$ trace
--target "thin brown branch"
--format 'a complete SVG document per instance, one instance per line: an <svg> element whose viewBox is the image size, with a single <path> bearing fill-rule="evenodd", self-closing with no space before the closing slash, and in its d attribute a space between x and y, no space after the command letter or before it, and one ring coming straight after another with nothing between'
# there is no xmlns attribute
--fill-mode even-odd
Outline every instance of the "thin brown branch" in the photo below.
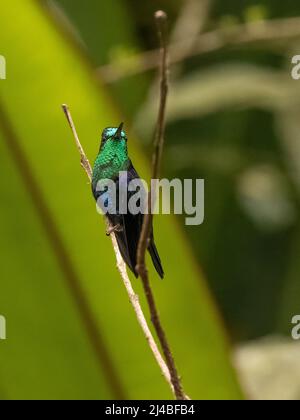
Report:
<svg viewBox="0 0 300 420"><path fill-rule="evenodd" d="M146 264L146 254L152 229L153 220L152 207L154 200L154 196L156 189L155 180L158 179L164 141L165 127L165 118L168 89L168 68L167 59L168 53L166 35L165 30L166 26L167 16L164 12L158 11L155 15L157 24L161 47L160 53L161 57L160 72L160 97L158 117L154 146L152 169L152 178L151 187L148 196L148 211L144 217L142 229L137 252L137 271L141 278L149 307L151 318L153 324L160 342L170 374L176 397L180 401L188 398L184 393L171 350L164 330L162 326L150 284L148 272Z"/></svg>
<svg viewBox="0 0 300 420"><path fill-rule="evenodd" d="M147 341L161 370L164 377L169 384L174 395L174 388L172 384L169 370L157 346L152 334L150 330L143 312L139 302L139 297L134 291L126 270L126 265L119 251L115 235L111 235L117 261L117 266L127 291L131 303L133 307L136 314L137 319L143 331Z"/></svg>
<svg viewBox="0 0 300 420"><path fill-rule="evenodd" d="M156 16L161 46L160 81L160 98L158 116L154 145L152 168L152 179L154 183L158 179L164 141L165 123L165 117L168 88L168 82L167 47L166 38L164 32L167 18L166 15L158 15L159 17ZM145 265L145 256L148 245L150 235L152 228L153 215L152 212L152 207L154 200L154 196L155 188L150 188L148 196L148 212L144 218L142 230L138 248L137 258L138 264L138 271L144 270ZM160 14L164 12L156 12Z"/></svg>
<svg viewBox="0 0 300 420"><path fill-rule="evenodd" d="M218 51L228 47L241 47L252 44L257 45L261 48L271 43L281 47L295 40L300 40L300 17L292 17L294 18L275 19L267 21L256 22L236 25L229 28L222 28L201 34L194 42L192 49L187 49L186 45L189 40L184 40L174 43L169 46L170 64L175 64L192 57ZM123 67L112 64L108 64L99 68L97 72L99 76L108 83L116 82L117 80L155 69L159 65L160 59L157 50L150 50L130 58L130 61L135 65Z"/></svg>
<svg viewBox="0 0 300 420"><path fill-rule="evenodd" d="M112 231L110 235L112 240L113 248L116 256L117 266L119 272L136 315L139 324L143 332L151 350L160 368L162 373L169 385L173 394L175 395L174 388L171 380L171 376L168 368L158 348L151 332L149 328L140 304L138 296L134 291L126 270L126 266L120 253L114 233ZM92 181L92 168L81 144L69 109L67 105L61 105L65 114L73 134L80 156L81 164L87 175L90 182Z"/></svg>
<svg viewBox="0 0 300 420"><path fill-rule="evenodd" d="M90 182L92 182L92 169L89 161L84 151L79 139L70 111L67 105L63 104L62 107L73 134L75 141L77 147L80 155L80 159L81 165L86 172Z"/></svg>

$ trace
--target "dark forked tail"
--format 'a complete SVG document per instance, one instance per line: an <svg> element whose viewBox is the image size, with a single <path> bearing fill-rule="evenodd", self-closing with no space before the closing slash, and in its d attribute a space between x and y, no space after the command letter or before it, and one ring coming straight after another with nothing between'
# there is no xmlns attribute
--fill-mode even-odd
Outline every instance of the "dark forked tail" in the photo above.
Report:
<svg viewBox="0 0 300 420"><path fill-rule="evenodd" d="M157 272L162 279L164 278L164 272L162 267L161 260L158 253L157 249L154 242L154 240L152 237L150 244L148 248L149 253L150 253L152 260L152 261Z"/></svg>

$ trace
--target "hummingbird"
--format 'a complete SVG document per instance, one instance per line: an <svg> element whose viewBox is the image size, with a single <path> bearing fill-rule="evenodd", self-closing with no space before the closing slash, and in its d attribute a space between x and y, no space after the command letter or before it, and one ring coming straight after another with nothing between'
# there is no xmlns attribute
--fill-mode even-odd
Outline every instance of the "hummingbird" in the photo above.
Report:
<svg viewBox="0 0 300 420"><path fill-rule="evenodd" d="M104 129L101 138L100 149L93 168L92 179L92 191L95 199L100 206L107 206L107 202L112 198L108 196L107 190L101 192L97 186L102 181L108 179L114 181L116 188L116 210L113 215L108 212L106 214L111 226L107 231L107 236L114 231L119 249L123 259L131 271L138 277L136 269L137 259L137 250L142 228L144 215L140 212L137 214L132 214L129 210L123 215L119 208L119 197L122 181L121 174L126 174L127 204L134 192L128 191L128 184L133 180L140 178L133 165L128 155L127 142L127 137L123 127L124 123L121 123L119 127L109 127ZM164 278L164 273L159 255L154 240L153 230L150 236L148 251L152 259L153 264L160 277Z"/></svg>

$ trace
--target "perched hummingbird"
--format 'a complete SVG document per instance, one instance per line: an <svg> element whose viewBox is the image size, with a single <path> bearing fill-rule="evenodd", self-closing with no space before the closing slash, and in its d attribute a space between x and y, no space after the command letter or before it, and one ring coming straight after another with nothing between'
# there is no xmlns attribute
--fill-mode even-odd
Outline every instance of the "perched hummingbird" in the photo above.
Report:
<svg viewBox="0 0 300 420"><path fill-rule="evenodd" d="M131 180L140 179L128 156L126 134L123 130L123 123L117 128L105 128L102 134L100 149L93 168L92 187L93 194L97 202L107 207L107 201L111 200L107 192L100 191L97 187L99 181L107 179L114 181L116 186L116 214L106 213L111 225L111 231L115 233L120 252L124 260L132 272L138 277L136 270L137 258L137 250L143 222L143 215L141 212L135 215L127 211L127 214L120 214L119 207L119 196L122 180L119 173L126 173L126 190ZM154 237L152 231L148 249L157 272L163 278L164 274L160 258L154 242ZM135 192L127 191L127 205L130 198Z"/></svg>

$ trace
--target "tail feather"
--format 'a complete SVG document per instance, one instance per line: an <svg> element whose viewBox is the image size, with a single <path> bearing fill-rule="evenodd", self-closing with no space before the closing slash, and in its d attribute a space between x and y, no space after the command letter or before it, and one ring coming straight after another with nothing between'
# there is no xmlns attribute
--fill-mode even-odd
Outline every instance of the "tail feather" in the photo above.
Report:
<svg viewBox="0 0 300 420"><path fill-rule="evenodd" d="M152 261L157 272L162 279L164 278L164 273L160 257L159 256L158 252L153 239L152 239L148 248L148 250L151 256L152 260Z"/></svg>

